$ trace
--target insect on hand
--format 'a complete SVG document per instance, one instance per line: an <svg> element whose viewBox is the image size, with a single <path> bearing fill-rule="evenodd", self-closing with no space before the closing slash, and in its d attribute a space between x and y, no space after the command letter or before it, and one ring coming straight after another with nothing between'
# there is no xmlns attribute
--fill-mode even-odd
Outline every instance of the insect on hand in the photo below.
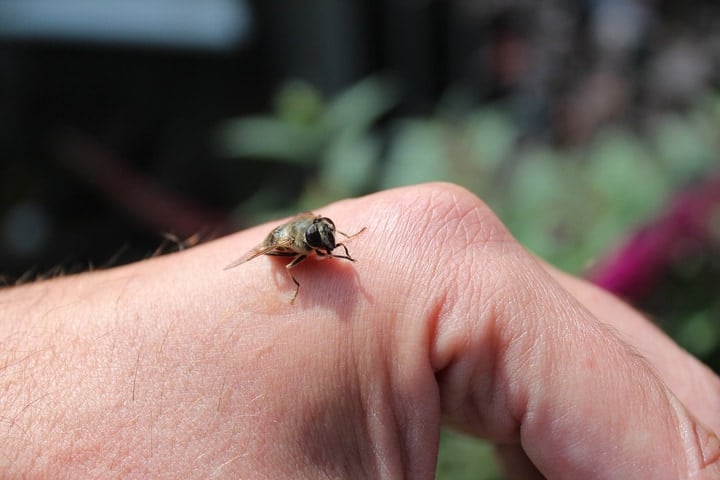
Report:
<svg viewBox="0 0 720 480"><path fill-rule="evenodd" d="M293 260L285 266L297 289L289 303L293 303L299 291L300 284L290 271L294 267L314 252L320 257L331 257L345 259L353 262L357 261L351 257L346 246L342 243L335 243L335 236L336 232L344 236L348 241L365 231L365 227L353 235L348 235L337 230L333 221L329 218L316 215L311 212L303 212L287 222L277 227L270 232L262 243L225 267L225 270L238 266L261 255L284 256L294 256ZM331 252L338 247L343 247L345 255L338 255Z"/></svg>

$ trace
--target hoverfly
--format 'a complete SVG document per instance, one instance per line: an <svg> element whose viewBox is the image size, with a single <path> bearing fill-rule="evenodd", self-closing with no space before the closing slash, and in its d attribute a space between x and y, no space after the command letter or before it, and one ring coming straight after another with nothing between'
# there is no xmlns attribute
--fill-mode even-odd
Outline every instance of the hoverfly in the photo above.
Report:
<svg viewBox="0 0 720 480"><path fill-rule="evenodd" d="M273 229L266 237L263 242L252 249L244 255L226 266L225 270L230 269L245 263L261 255L284 256L294 256L293 260L285 266L294 284L296 285L296 289L289 303L294 303L299 291L300 285L290 270L301 262L314 252L319 257L333 257L356 262L350 255L346 246L342 243L335 243L335 233L343 235L348 241L360 234L366 229L365 227L353 235L348 235L337 230L333 221L329 218L316 215L311 212L304 212L296 216L289 221ZM343 247L345 255L338 255L331 252L338 247Z"/></svg>

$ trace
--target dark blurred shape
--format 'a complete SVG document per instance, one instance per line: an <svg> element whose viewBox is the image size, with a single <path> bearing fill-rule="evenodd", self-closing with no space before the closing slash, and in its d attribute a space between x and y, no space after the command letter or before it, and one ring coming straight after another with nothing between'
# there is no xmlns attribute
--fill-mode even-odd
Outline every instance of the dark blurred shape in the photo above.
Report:
<svg viewBox="0 0 720 480"><path fill-rule="evenodd" d="M54 149L57 153L57 160L64 165L90 186L96 189L117 208L124 211L152 231L165 232L165 237L188 238L201 232L206 232L206 238L212 238L230 232L227 216L173 193L148 177L135 171L124 161L115 154L92 139L78 132L64 131L56 136L56 144Z"/></svg>
<svg viewBox="0 0 720 480"><path fill-rule="evenodd" d="M6 210L4 217L0 221L0 236L3 246L10 254L26 259L38 254L45 247L49 240L49 234L51 229L50 220L48 213L42 204L31 201L17 203Z"/></svg>
<svg viewBox="0 0 720 480"><path fill-rule="evenodd" d="M267 56L268 65L279 78L296 78L307 82L326 94L337 93L375 69L370 56L376 26L370 20L372 4L358 0L306 0L300 1L262 0L255 3L258 19L262 29L262 46Z"/></svg>
<svg viewBox="0 0 720 480"><path fill-rule="evenodd" d="M630 84L620 75L612 70L600 70L579 81L575 88L571 91L558 103L556 125L557 140L563 145L574 146L588 144L602 127L614 121L621 120L628 112L632 105L631 100Z"/></svg>
<svg viewBox="0 0 720 480"><path fill-rule="evenodd" d="M641 46L647 33L652 15L650 3L640 0L594 0L589 3L590 24L593 41L602 60L618 64L622 64L629 61L631 57Z"/></svg>
<svg viewBox="0 0 720 480"><path fill-rule="evenodd" d="M653 99L654 103L663 106L682 106L693 100L699 92L706 90L710 85L713 74L713 57L716 53L712 43L699 41L689 38L682 38L672 42L657 55L650 64L648 85L649 97Z"/></svg>

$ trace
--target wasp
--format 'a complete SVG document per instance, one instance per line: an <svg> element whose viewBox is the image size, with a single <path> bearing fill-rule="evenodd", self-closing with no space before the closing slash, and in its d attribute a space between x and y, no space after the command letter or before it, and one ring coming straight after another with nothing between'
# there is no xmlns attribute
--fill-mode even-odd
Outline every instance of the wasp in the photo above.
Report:
<svg viewBox="0 0 720 480"><path fill-rule="evenodd" d="M337 230L333 221L329 218L309 212L304 212L296 216L289 221L273 229L266 237L263 242L252 249L244 255L226 266L225 270L230 269L245 263L261 255L283 256L294 257L286 266L287 271L296 286L295 292L290 301L291 305L295 300L301 286L290 270L299 264L314 252L318 257L325 258L329 257L344 259L355 263L356 259L351 257L346 246L342 243L336 243L336 233L343 235L346 242L366 231L365 227L353 235L348 235ZM339 255L331 252L341 246L345 254Z"/></svg>

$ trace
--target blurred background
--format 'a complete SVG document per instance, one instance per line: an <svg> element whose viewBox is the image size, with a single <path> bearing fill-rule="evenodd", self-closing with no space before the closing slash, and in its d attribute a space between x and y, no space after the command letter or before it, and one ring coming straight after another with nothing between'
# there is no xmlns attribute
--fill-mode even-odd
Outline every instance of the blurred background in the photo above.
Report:
<svg viewBox="0 0 720 480"><path fill-rule="evenodd" d="M489 203L524 245L561 268L586 277L644 309L682 345L718 371L720 367L720 208L720 5L713 1L609 0L560 1L305 0L301 2L222 0L0 0L0 279L6 285L129 262L204 241L242 227L385 188L433 180L453 181L471 189ZM489 446L446 430L443 434L438 479L502 479Z"/></svg>

